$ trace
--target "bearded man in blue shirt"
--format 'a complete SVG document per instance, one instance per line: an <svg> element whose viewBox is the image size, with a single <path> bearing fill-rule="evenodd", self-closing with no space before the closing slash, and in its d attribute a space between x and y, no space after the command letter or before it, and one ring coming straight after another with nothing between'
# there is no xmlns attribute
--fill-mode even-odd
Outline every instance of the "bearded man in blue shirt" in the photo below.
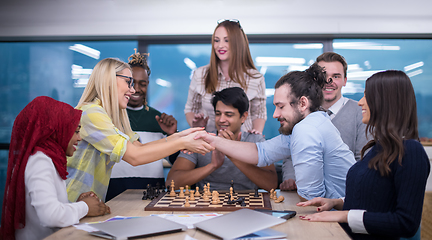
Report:
<svg viewBox="0 0 432 240"><path fill-rule="evenodd" d="M326 112L322 111L323 94L321 89L332 79L327 79L324 71L318 64L314 64L304 71L293 71L281 77L275 85L274 103L276 107L273 117L277 119L281 125L279 129L280 135L264 142L255 143L237 142L217 137L204 133L197 136L202 138L221 152L232 158L260 166L266 166L291 156L296 178L297 192L301 200L309 200L317 197L340 198L345 196L345 183L347 170L356 162L353 154L342 140L339 132L332 123Z"/></svg>

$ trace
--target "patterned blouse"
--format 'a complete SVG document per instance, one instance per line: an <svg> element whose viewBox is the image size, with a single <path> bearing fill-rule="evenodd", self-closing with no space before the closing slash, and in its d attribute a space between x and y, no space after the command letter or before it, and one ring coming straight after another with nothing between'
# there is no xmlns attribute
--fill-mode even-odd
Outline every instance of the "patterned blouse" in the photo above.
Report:
<svg viewBox="0 0 432 240"><path fill-rule="evenodd" d="M114 126L111 119L106 112L101 106L101 101L98 99L92 103L83 106L78 109L83 111L80 123L81 127L80 135L82 139L79 143L76 151L72 157L68 157L67 169L69 174L66 182L67 186L68 198L70 202L75 202L81 193L90 191L94 191L103 202L105 198L110 178L113 165L121 160L126 151L127 141L133 142L138 139L139 135L135 134L131 137L122 132Z"/></svg>
<svg viewBox="0 0 432 240"><path fill-rule="evenodd" d="M209 119L205 130L211 132L216 132L215 123L215 115L213 106L211 102L212 98L212 94L207 93L205 89L204 76L209 65L196 69L194 73L190 84L187 102L185 108L184 112L204 113L204 115L209 116ZM245 122L242 126L242 131L247 131L253 129L252 121L259 118L266 120L267 118L266 106L265 83L264 78L255 68L248 71L254 75L259 75L259 78L252 78L246 75L247 87L245 91L249 100L249 114ZM220 91L226 88L235 87L241 87L239 83L236 83L230 79L226 79L219 68L218 71L219 79L219 83L215 91Z"/></svg>

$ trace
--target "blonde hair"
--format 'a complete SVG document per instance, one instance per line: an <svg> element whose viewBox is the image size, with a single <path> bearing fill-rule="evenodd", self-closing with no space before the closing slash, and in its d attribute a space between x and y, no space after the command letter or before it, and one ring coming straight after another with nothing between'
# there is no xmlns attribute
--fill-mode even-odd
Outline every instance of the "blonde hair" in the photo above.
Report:
<svg viewBox="0 0 432 240"><path fill-rule="evenodd" d="M131 137L134 133L131 129L126 109L120 109L118 99L116 74L125 69L131 70L131 67L126 63L118 59L112 58L106 58L97 63L93 70L92 74L91 74L87 85L76 108L79 108L86 104L88 104L98 99L101 101L101 105L111 119L115 127L116 127L121 131Z"/></svg>

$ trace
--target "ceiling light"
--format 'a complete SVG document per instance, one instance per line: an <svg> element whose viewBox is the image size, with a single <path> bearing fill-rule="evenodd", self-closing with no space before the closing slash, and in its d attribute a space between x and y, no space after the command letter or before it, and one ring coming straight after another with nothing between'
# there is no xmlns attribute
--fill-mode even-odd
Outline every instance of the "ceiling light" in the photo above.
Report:
<svg viewBox="0 0 432 240"><path fill-rule="evenodd" d="M323 48L323 44L321 43L312 43L308 44L294 44L293 47L295 49L321 49Z"/></svg>
<svg viewBox="0 0 432 240"><path fill-rule="evenodd" d="M157 84L163 87L168 87L168 88L172 86L172 84L168 81L158 78L157 80L156 78L156 84Z"/></svg>
<svg viewBox="0 0 432 240"><path fill-rule="evenodd" d="M69 49L80 53L95 59L99 59L100 57L100 51L97 50L83 45L81 44L74 44L74 45L69 47Z"/></svg>
<svg viewBox="0 0 432 240"><path fill-rule="evenodd" d="M420 61L422 62L418 62L404 67L404 71L406 72L412 70L416 68L421 67L424 65L424 62Z"/></svg>
<svg viewBox="0 0 432 240"><path fill-rule="evenodd" d="M282 57L256 57L255 60L256 65L259 66L287 66L295 64L296 65L302 65L306 62L304 58L300 58Z"/></svg>
<svg viewBox="0 0 432 240"><path fill-rule="evenodd" d="M400 46L384 46L386 45L370 42L335 42L337 43L333 43L333 48L336 49L342 49L361 50L400 50Z"/></svg>
<svg viewBox="0 0 432 240"><path fill-rule="evenodd" d="M413 77L415 76L423 73L423 71L424 70L420 69L409 73L407 73L408 77L412 78Z"/></svg>

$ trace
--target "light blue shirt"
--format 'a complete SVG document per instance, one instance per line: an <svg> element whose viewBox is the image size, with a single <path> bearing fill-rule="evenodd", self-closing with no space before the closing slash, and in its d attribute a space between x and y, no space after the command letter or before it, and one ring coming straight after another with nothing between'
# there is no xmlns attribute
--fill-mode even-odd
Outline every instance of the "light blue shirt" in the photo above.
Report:
<svg viewBox="0 0 432 240"><path fill-rule="evenodd" d="M328 115L325 112L319 111L310 114L300 122L294 126L293 131L291 135L280 135L262 143L256 143L259 156L258 166L266 166L283 159L291 155L295 173L297 189L298 194L304 198L309 200L315 197L338 198L345 196L345 187L346 175L350 167L356 162L353 154L342 140L339 132L331 122Z"/></svg>

